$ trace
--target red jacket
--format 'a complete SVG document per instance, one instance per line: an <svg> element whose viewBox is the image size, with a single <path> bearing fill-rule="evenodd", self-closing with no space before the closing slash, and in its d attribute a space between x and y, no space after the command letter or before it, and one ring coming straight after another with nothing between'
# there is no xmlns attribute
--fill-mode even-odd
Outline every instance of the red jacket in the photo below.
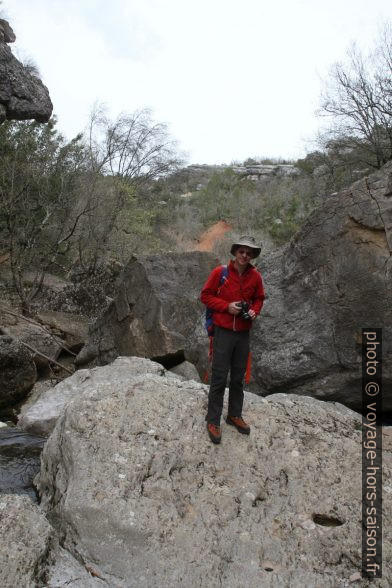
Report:
<svg viewBox="0 0 392 588"><path fill-rule="evenodd" d="M249 264L245 271L240 275L236 269L232 260L228 266L228 276L224 283L220 286L219 284L222 270L222 266L218 266L212 271L203 288L201 294L201 302L213 310L213 323L217 326L236 331L242 331L249 330L252 325L252 321L243 319L238 316L230 314L228 310L229 303L237 301L246 301L250 305L250 309L254 310L257 316L260 312L265 298L261 274L255 267Z"/></svg>

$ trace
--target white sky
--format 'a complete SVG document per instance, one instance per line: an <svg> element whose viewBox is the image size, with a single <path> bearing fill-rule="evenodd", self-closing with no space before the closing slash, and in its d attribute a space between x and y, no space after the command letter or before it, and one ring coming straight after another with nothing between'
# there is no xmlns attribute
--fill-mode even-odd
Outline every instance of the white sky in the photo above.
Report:
<svg viewBox="0 0 392 588"><path fill-rule="evenodd" d="M187 152L189 163L228 163L256 156L299 157L305 154L321 122L315 115L324 79L334 61L341 60L354 39L363 50L371 47L382 21L392 19L392 0L283 0L274 3L270 0L154 0L92 0L4 0L2 8L18 38L12 49L22 57L31 57L37 65L50 92L60 128L69 139L85 127L94 101L105 102L111 115L147 107L152 109L155 120L167 123L171 133L178 141L181 149Z"/></svg>

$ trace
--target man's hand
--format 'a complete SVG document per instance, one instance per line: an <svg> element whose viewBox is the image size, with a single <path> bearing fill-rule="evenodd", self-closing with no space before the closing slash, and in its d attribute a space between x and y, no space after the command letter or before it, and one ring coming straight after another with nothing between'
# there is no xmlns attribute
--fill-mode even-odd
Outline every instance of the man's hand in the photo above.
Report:
<svg viewBox="0 0 392 588"><path fill-rule="evenodd" d="M228 312L233 315L237 315L239 314L241 310L240 301L236 301L238 302L233 302L229 303Z"/></svg>
<svg viewBox="0 0 392 588"><path fill-rule="evenodd" d="M249 315L252 320L252 321L256 318L256 314L254 310L250 309L248 312Z"/></svg>

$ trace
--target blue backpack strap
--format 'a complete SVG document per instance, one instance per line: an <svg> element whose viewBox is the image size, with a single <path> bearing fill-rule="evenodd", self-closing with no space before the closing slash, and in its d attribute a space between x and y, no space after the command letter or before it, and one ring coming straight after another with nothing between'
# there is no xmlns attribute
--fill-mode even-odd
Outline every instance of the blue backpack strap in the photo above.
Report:
<svg viewBox="0 0 392 588"><path fill-rule="evenodd" d="M218 291L219 294L222 285L224 284L228 277L228 265L223 265L221 270L220 281L219 283L220 287Z"/></svg>

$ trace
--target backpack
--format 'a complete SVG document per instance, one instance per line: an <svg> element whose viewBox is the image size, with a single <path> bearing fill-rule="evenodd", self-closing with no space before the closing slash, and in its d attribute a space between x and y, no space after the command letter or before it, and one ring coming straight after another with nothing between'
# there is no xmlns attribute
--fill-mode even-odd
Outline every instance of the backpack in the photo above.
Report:
<svg viewBox="0 0 392 588"><path fill-rule="evenodd" d="M213 337L214 335L213 313L213 309L207 307L206 310L205 321L205 325L207 332L208 337ZM221 288L225 282L228 278L228 265L222 265L221 272L217 294L219 294Z"/></svg>

